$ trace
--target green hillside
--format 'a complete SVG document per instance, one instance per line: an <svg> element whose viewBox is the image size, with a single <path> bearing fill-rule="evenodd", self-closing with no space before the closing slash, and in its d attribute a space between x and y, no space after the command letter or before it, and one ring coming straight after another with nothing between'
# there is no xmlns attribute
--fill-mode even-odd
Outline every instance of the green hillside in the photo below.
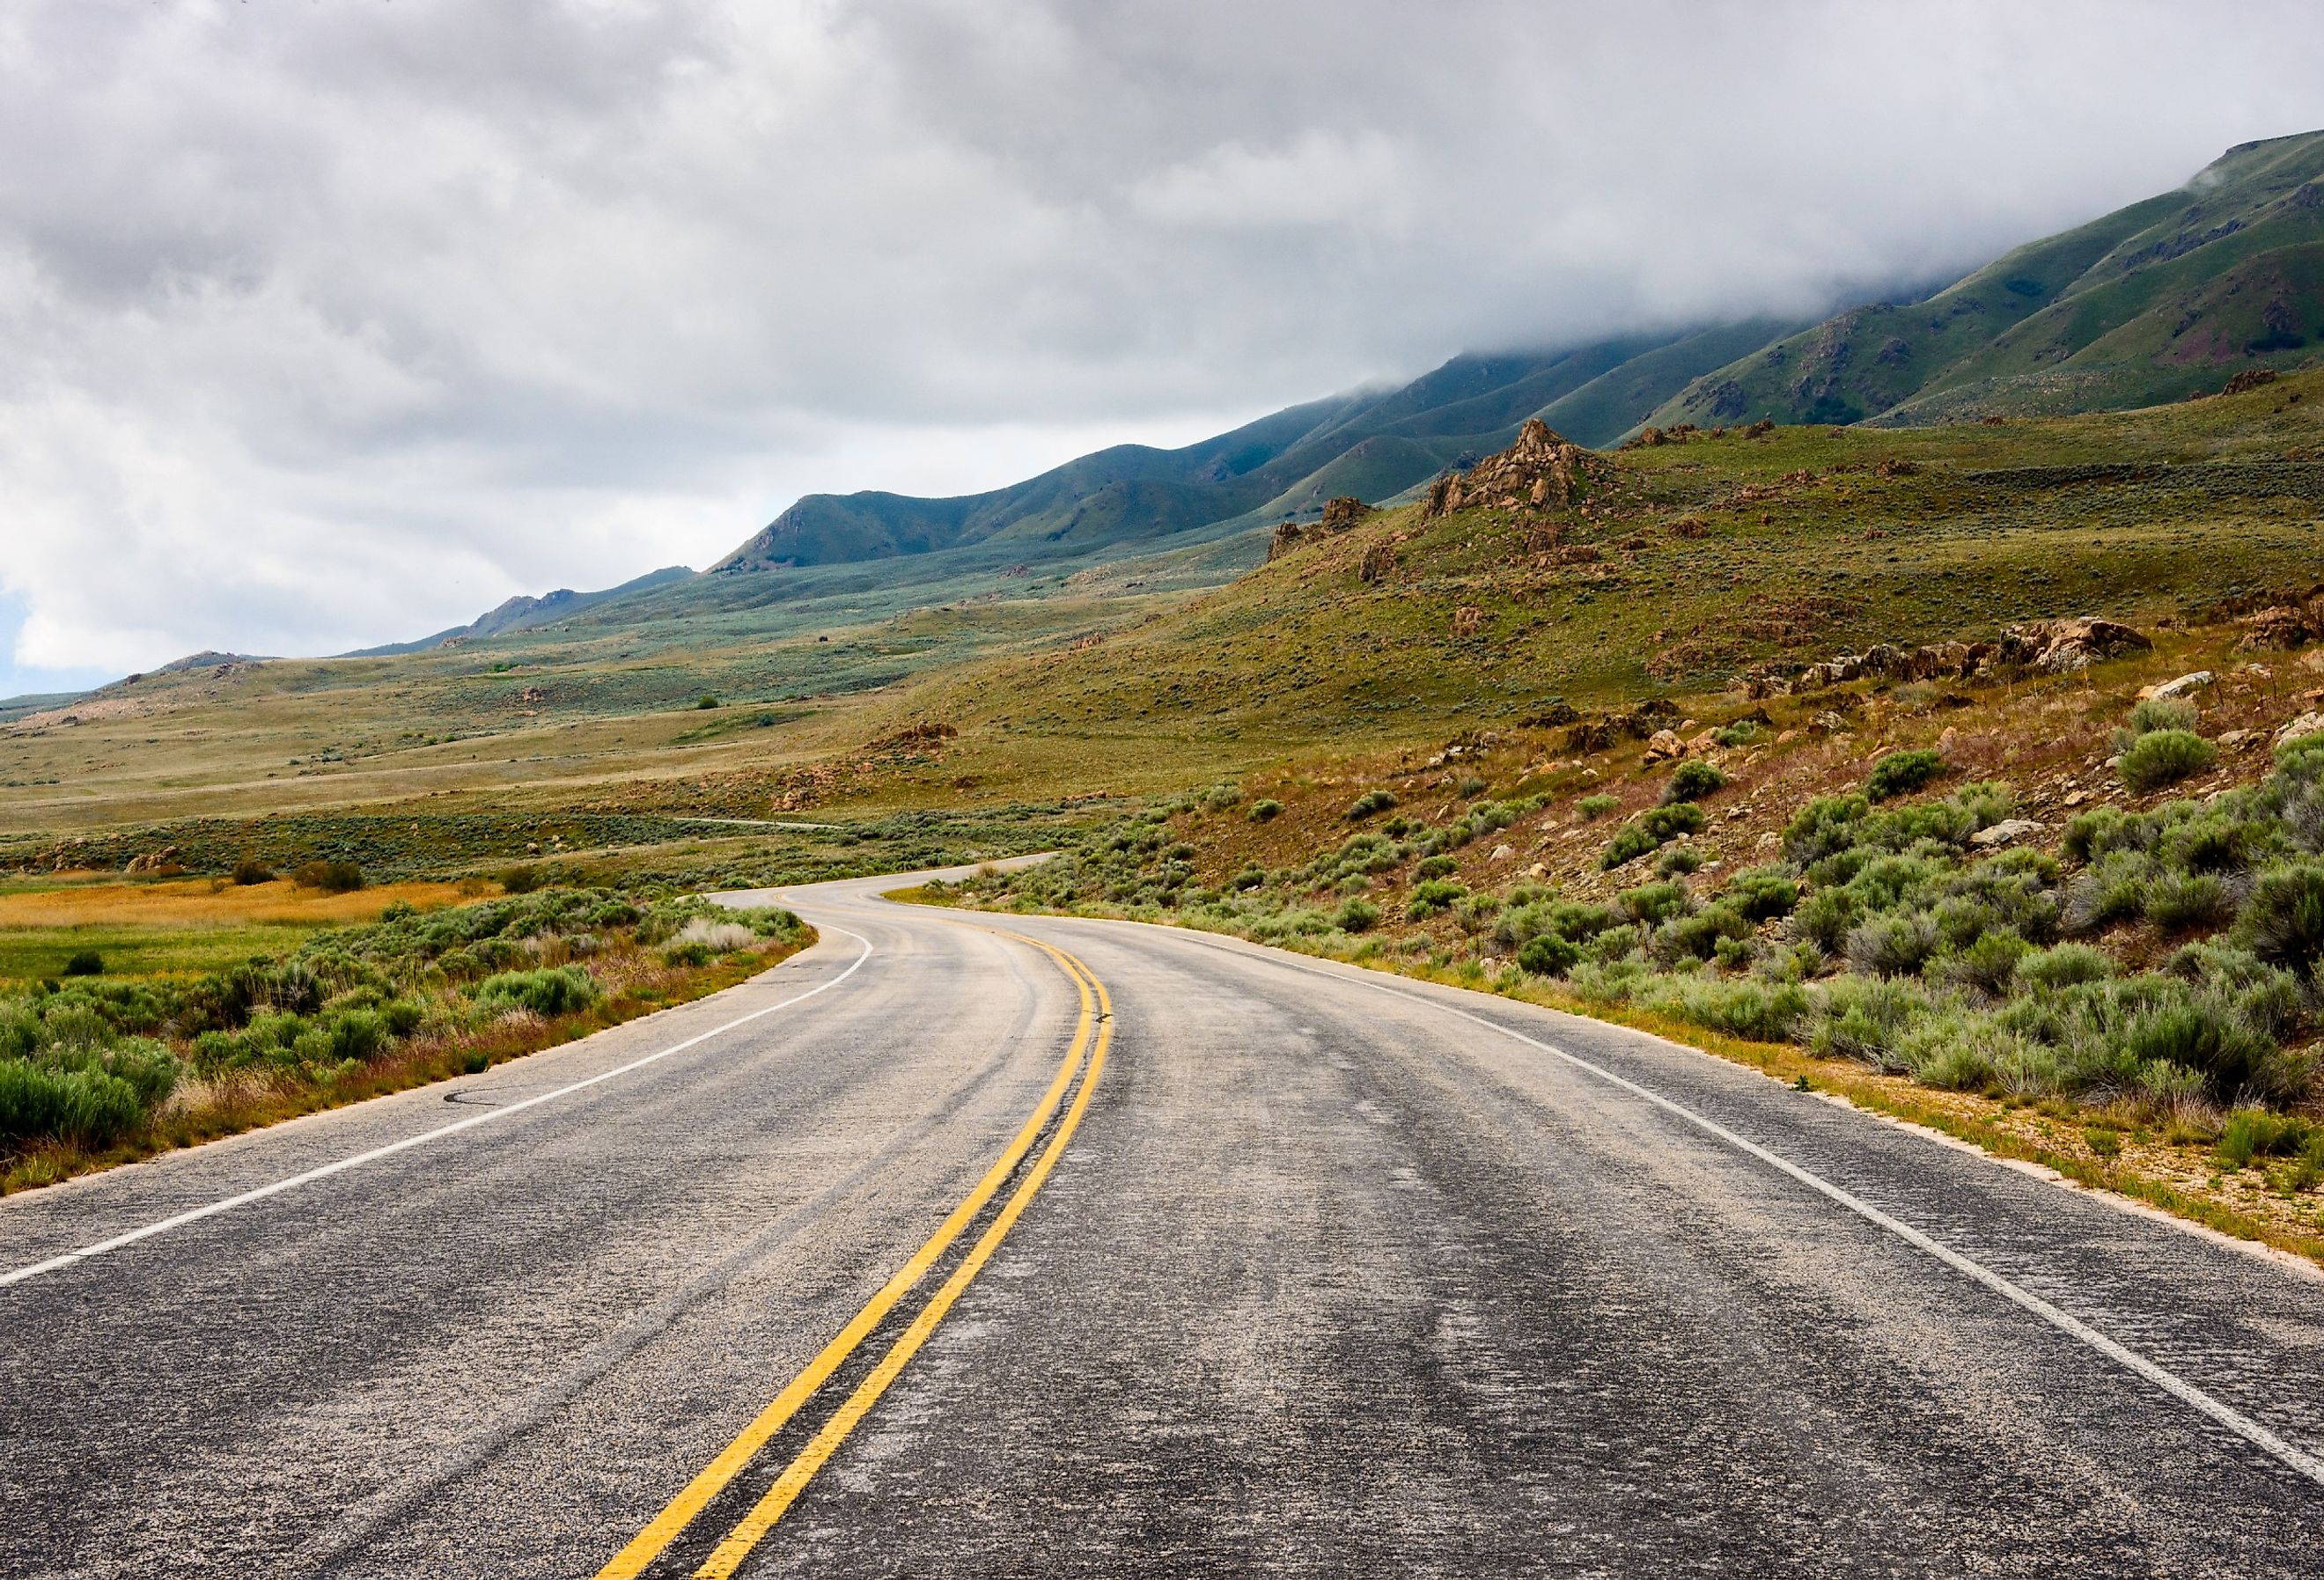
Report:
<svg viewBox="0 0 2324 1580"><path fill-rule="evenodd" d="M2214 390L2242 368L2300 366L2324 345L2324 294L2319 294L2318 247L2324 243L2324 133L2245 144L2227 152L2185 186L2013 252L1922 301L1863 305L1759 348L1696 380L1652 415L1653 424L1922 422L1989 414L2026 415L2136 407Z"/></svg>
<svg viewBox="0 0 2324 1580"><path fill-rule="evenodd" d="M1132 543L1229 523L1243 530L1290 514L1316 514L1334 494L1381 500L1420 485L1448 467L1507 445L1525 419L1555 410L1562 430L1585 443L1608 444L1695 375L1789 326L1757 323L1708 330L1628 337L1553 352L1461 356L1395 390L1342 396L1287 409L1238 430L1173 451L1124 445L1084 457L1028 481L977 495L931 500L877 492L804 497L712 568L715 577L941 552L984 544L1009 547L1019 560L1038 561L1107 543Z"/></svg>

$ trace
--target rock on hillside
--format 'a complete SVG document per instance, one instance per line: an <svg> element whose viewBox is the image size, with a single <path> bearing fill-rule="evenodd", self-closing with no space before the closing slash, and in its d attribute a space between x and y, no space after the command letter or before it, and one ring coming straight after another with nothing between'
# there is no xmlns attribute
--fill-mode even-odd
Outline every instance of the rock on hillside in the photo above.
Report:
<svg viewBox="0 0 2324 1580"><path fill-rule="evenodd" d="M1523 424L1514 445L1463 471L1445 474L1432 486L1424 514L1431 518L1473 507L1514 509L1519 505L1565 507L1583 498L1589 483L1607 463L1533 418Z"/></svg>

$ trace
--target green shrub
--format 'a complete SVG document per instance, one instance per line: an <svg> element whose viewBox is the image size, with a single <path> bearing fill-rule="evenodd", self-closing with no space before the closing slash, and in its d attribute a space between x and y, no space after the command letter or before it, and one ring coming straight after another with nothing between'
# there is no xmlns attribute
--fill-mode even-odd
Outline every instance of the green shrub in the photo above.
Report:
<svg viewBox="0 0 2324 1580"><path fill-rule="evenodd" d="M2209 768L2216 760L2216 750L2210 742L2185 729L2163 729L2139 736L2120 756L2116 768L2125 784L2135 792L2149 793Z"/></svg>
<svg viewBox="0 0 2324 1580"><path fill-rule="evenodd" d="M1459 870L1456 858L1440 855L1425 857L1415 868L1415 877L1420 881L1444 877Z"/></svg>
<svg viewBox="0 0 2324 1580"><path fill-rule="evenodd" d="M2220 1165L2231 1170L2247 1168L2261 1155L2299 1151L2310 1140L2314 1129L2304 1121L2253 1108L2239 1108L2228 1113L2217 1146Z"/></svg>
<svg viewBox="0 0 2324 1580"><path fill-rule="evenodd" d="M2233 918L2235 903L2226 885L2218 877L2208 873L2164 871L2149 886L2144 914L2147 921L2166 933L2218 927Z"/></svg>
<svg viewBox="0 0 2324 1580"><path fill-rule="evenodd" d="M2116 966L2111 956L2089 946L2068 943L2027 954L2017 962L2014 975L2016 984L2024 988L2058 990L2105 980L2116 975Z"/></svg>
<svg viewBox="0 0 2324 1580"><path fill-rule="evenodd" d="M1812 943L1827 954L1837 953L1859 919L1860 907L1856 895L1844 887L1825 887L1812 893L1794 911L1791 922L1793 937Z"/></svg>
<svg viewBox="0 0 2324 1580"><path fill-rule="evenodd" d="M698 697L692 706L695 710L715 710L721 705L715 694L706 693Z"/></svg>
<svg viewBox="0 0 2324 1580"><path fill-rule="evenodd" d="M1378 923L1380 914L1379 906L1360 899L1350 899L1342 905L1334 919L1336 928L1350 933L1367 932Z"/></svg>
<svg viewBox="0 0 2324 1580"><path fill-rule="evenodd" d="M600 997L599 986L586 970L576 966L504 973L488 978L475 989L475 1003L488 1008L527 1010L544 1016L553 1016L586 1007Z"/></svg>
<svg viewBox="0 0 2324 1580"><path fill-rule="evenodd" d="M1942 939L1932 919L1924 913L1877 916L1858 925L1847 935L1844 947L1852 968L1878 976L1917 975L1940 948Z"/></svg>
<svg viewBox="0 0 2324 1580"><path fill-rule="evenodd" d="M1265 870L1254 864L1241 869L1228 880L1229 890L1235 892L1246 892L1263 887L1268 879Z"/></svg>
<svg viewBox="0 0 2324 1580"><path fill-rule="evenodd" d="M63 965L62 973L67 977L102 975L106 969L101 954L95 950L80 949L69 955Z"/></svg>
<svg viewBox="0 0 2324 1580"><path fill-rule="evenodd" d="M1679 763L1665 785L1661 799L1665 805L1700 800L1724 788L1727 781L1725 774L1712 763L1700 759L1688 759Z"/></svg>
<svg viewBox="0 0 2324 1580"><path fill-rule="evenodd" d="M2241 818L2217 815L2194 815L2164 828L2156 845L2157 856L2166 867L2183 872L2214 873L2238 872L2249 867L2259 853L2282 842L2265 827Z"/></svg>
<svg viewBox="0 0 2324 1580"><path fill-rule="evenodd" d="M1766 733L1766 727L1757 719L1746 718L1716 729L1713 739L1719 746L1730 750L1747 746L1762 738Z"/></svg>
<svg viewBox="0 0 2324 1580"><path fill-rule="evenodd" d="M1854 846L1869 808L1865 797L1852 796L1819 798L1795 814L1787 823L1784 836L1784 855L1794 863L1804 866Z"/></svg>
<svg viewBox="0 0 2324 1580"><path fill-rule="evenodd" d="M1683 835L1698 834L1705 826L1705 818L1700 808L1688 802L1655 808L1631 819L1617 834L1600 860L1601 868L1610 871Z"/></svg>
<svg viewBox="0 0 2324 1580"><path fill-rule="evenodd" d="M1638 886L1625 892L1618 897L1618 904L1634 919L1653 927L1686 913L1693 909L1693 896L1684 884L1674 882L1661 882Z"/></svg>
<svg viewBox="0 0 2324 1580"><path fill-rule="evenodd" d="M2118 850L2151 850L2158 841L2160 830L2153 819L2109 806L2097 808L2070 819L2061 841L2061 850L2070 861L2091 863Z"/></svg>
<svg viewBox="0 0 2324 1580"><path fill-rule="evenodd" d="M1351 805L1344 815L1346 819L1351 821L1360 820L1379 812L1391 808L1397 804L1396 796L1385 788L1378 788L1367 791Z"/></svg>
<svg viewBox="0 0 2324 1580"><path fill-rule="evenodd" d="M1593 821L1618 809L1620 804L1619 799L1612 795L1600 792L1579 799L1574 804L1576 810L1585 821Z"/></svg>
<svg viewBox="0 0 2324 1580"><path fill-rule="evenodd" d="M1577 945L1552 933L1542 933L1526 940L1517 950L1517 960L1521 968L1536 975L1555 977L1565 976L1582 958L1582 950Z"/></svg>
<svg viewBox="0 0 2324 1580"><path fill-rule="evenodd" d="M1709 905L1692 914L1676 918L1665 924L1660 936L1665 947L1677 956L1707 960L1718 953L1720 945L1748 939L1754 933L1753 924L1734 905L1722 901Z"/></svg>
<svg viewBox="0 0 2324 1580"><path fill-rule="evenodd" d="M2234 929L2236 938L2261 960L2287 968L2304 976L2310 975L2319 956L2324 956L2324 866L2304 864L2276 867L2262 873L2240 910Z"/></svg>
<svg viewBox="0 0 2324 1580"><path fill-rule="evenodd" d="M1674 975L1657 979L1635 989L1632 999L1642 1007L1736 1037L1763 1041L1777 1041L1791 1039L1810 1012L1807 993L1798 985L1693 975Z"/></svg>
<svg viewBox="0 0 2324 1580"><path fill-rule="evenodd" d="M1489 926L1502 905L1498 896L1487 893L1472 893L1457 903L1454 909L1456 919L1464 931L1473 934L1480 932Z"/></svg>
<svg viewBox="0 0 2324 1580"><path fill-rule="evenodd" d="M365 886L365 877L359 864L350 860L333 858L312 860L302 864L292 873L292 881L297 886L334 893L355 892Z"/></svg>
<svg viewBox="0 0 2324 1580"><path fill-rule="evenodd" d="M1746 916L1756 922L1790 915L1798 904L1798 887L1795 882L1779 868L1765 866L1738 872L1729 884L1725 896Z"/></svg>
<svg viewBox="0 0 2324 1580"><path fill-rule="evenodd" d="M1657 857L1655 864L1657 874L1664 878L1672 878L1692 873L1701 870L1708 859L1701 848L1689 845L1678 845L1665 848Z"/></svg>
<svg viewBox="0 0 2324 1580"><path fill-rule="evenodd" d="M273 881L277 874L263 862L249 855L244 855L237 859L230 872L231 882L239 886L253 886Z"/></svg>
<svg viewBox="0 0 2324 1580"><path fill-rule="evenodd" d="M1888 753L1877 762L1867 780L1866 794L1872 802L1878 802L1923 788L1941 774L1944 765L1941 754L1933 749L1913 749Z"/></svg>
<svg viewBox="0 0 2324 1580"><path fill-rule="evenodd" d="M104 1146L143 1123L147 1109L132 1083L99 1068L83 1067L52 1068L17 1058L0 1059L0 1139L14 1141L54 1139L86 1146Z"/></svg>
<svg viewBox="0 0 2324 1580"><path fill-rule="evenodd" d="M383 1050L392 1039L388 1021L383 1015L370 1010L353 1010L336 1016L329 1028L332 1056L338 1059L369 1060Z"/></svg>
<svg viewBox="0 0 2324 1580"><path fill-rule="evenodd" d="M542 876L540 867L530 864L519 864L504 870L500 876L500 882L505 892L512 895L530 894L540 889L542 882Z"/></svg>
<svg viewBox="0 0 2324 1580"><path fill-rule="evenodd" d="M1407 909L1407 919L1421 919L1441 913L1469 892L1461 883L1443 881L1424 881L1415 886Z"/></svg>
<svg viewBox="0 0 2324 1580"><path fill-rule="evenodd" d="M2126 849L2111 852L2074 880L2067 893L2063 924L2072 933L2089 932L2143 916L2147 910L2156 868L2151 857L2139 851Z"/></svg>
<svg viewBox="0 0 2324 1580"><path fill-rule="evenodd" d="M1480 795L1489 788L1488 781L1473 774L1462 775L1454 788L1454 793L1457 798L1466 799Z"/></svg>
<svg viewBox="0 0 2324 1580"><path fill-rule="evenodd" d="M1223 812L1241 803L1245 793L1238 783L1229 781L1215 784L1203 795L1202 803L1204 809L1211 812Z"/></svg>
<svg viewBox="0 0 2324 1580"><path fill-rule="evenodd" d="M1944 979L1996 998L2006 994L2015 981L2018 966L2034 948L2025 939L2008 930L1993 930L1982 934L1942 964Z"/></svg>
<svg viewBox="0 0 2324 1580"><path fill-rule="evenodd" d="M2138 702L2128 715L2127 734L2134 737L2166 730L2191 732L2199 719L2198 710L2192 703L2178 698L2152 698Z"/></svg>
<svg viewBox="0 0 2324 1580"><path fill-rule="evenodd" d="M1261 823L1268 822L1282 813L1283 806L1280 801L1270 798L1264 798L1251 804L1247 815L1250 821Z"/></svg>
<svg viewBox="0 0 2324 1580"><path fill-rule="evenodd" d="M2237 1012L2231 999L2217 993L2199 993L2157 999L2132 1012L2119 1032L2119 1048L2136 1065L2163 1060L2200 1072L2213 1089L2226 1097L2276 1086L2267 1068L2279 1050L2273 1040Z"/></svg>
<svg viewBox="0 0 2324 1580"><path fill-rule="evenodd" d="M1849 975L1821 984L1810 995L1810 1048L1821 1056L1850 1058L1894 1074L1907 1069L1898 1044L1905 1030L1932 1012L1927 995L1905 979Z"/></svg>

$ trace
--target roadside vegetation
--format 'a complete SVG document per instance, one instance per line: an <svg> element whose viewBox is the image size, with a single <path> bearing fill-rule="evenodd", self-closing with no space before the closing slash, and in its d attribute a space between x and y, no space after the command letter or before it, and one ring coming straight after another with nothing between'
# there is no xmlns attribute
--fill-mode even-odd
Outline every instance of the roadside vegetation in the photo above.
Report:
<svg viewBox="0 0 2324 1580"><path fill-rule="evenodd" d="M607 890L545 889L424 913L397 901L374 923L317 932L291 949L196 976L117 977L97 969L0 991L0 1190L46 1183L94 1167L431 1080L484 1071L494 1064L727 985L796 951L812 934L786 910L727 911L698 898L659 899Z"/></svg>
<svg viewBox="0 0 2324 1580"><path fill-rule="evenodd" d="M1876 676L1758 698L1733 690L1673 706L1460 737L1438 749L1308 763L1173 799L1104 827L1043 866L979 876L929 898L991 908L1072 910L1169 921L1628 1020L1831 1085L1839 1068L1941 1095L1904 1110L1992 1140L1990 1114L2021 1113L2044 1160L2120 1185L2145 1168L2171 1205L2257 1196L2324 1247L2324 1124L2319 1063L2324 1006L2324 717L2308 714L2317 665L2257 648L2242 623L2166 633L2163 648L2050 676L2005 669L1944 687ZM2181 695L2138 698L2182 669ZM1240 808L1277 806L1263 826Z"/></svg>

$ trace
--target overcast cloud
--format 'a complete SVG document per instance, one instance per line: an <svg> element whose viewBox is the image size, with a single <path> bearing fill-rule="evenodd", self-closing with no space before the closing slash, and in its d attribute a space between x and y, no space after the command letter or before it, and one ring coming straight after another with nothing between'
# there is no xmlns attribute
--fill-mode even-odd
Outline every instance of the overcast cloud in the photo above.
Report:
<svg viewBox="0 0 2324 1580"><path fill-rule="evenodd" d="M807 490L985 488L1122 438L1179 443L1282 403L1419 371L1459 349L1554 343L1618 328L1821 304L1970 265L2011 245L2180 182L2231 143L2324 126L2324 7L2298 4L1614 4L1025 0L884 4L554 0L28 0L0 12L0 695L143 668L199 647L308 653L423 634L521 591L606 585L667 563L706 564Z"/></svg>

